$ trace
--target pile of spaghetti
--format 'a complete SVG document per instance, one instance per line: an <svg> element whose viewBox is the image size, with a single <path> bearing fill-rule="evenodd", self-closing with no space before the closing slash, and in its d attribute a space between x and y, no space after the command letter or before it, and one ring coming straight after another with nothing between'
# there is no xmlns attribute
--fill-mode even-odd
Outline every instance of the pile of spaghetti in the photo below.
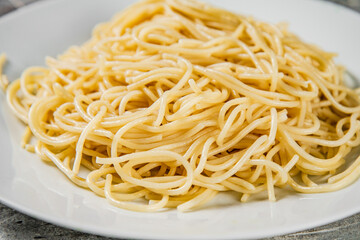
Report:
<svg viewBox="0 0 360 240"><path fill-rule="evenodd" d="M270 200L275 200L275 188L289 186L298 192L311 193L334 191L351 184L360 175L360 158L339 172L345 161L345 156L356 146L360 145L360 99L357 93L343 84L343 69L332 62L334 55L301 41L297 36L288 32L285 25L272 25L194 1L172 0L146 0L133 5L114 17L111 21L97 26L90 40L83 45L72 47L59 57L46 59L47 67L31 67L7 88L7 100L13 112L28 126L21 145L37 154L45 161L51 161L74 183L104 197L117 207L138 211L154 211L173 206L182 211L203 205L221 191L237 191L241 201L247 201L250 195L267 192Z"/></svg>

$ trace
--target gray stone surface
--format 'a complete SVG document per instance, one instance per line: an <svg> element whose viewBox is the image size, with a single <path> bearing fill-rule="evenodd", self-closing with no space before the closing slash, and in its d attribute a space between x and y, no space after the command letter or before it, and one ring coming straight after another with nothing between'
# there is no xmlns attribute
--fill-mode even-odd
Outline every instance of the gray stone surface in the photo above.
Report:
<svg viewBox="0 0 360 240"><path fill-rule="evenodd" d="M0 240L16 240L39 239L53 239L58 240L62 239L93 240L109 240L112 238L106 238L88 234L86 234L56 226L33 218L20 213L1 204L0 205Z"/></svg>
<svg viewBox="0 0 360 240"><path fill-rule="evenodd" d="M0 203L0 240L12 240L43 239L51 239L58 240L62 239L79 240L112 240L112 238L107 238L75 231L56 226L46 222L32 218L7 207ZM360 239L360 213L355 215L330 224L305 231L286 235L269 238L266 240L288 240L292 239L307 240L319 240L338 239L355 240ZM37 1L35 0L0 0L0 16L19 7ZM329 0L344 5L360 12L360 0Z"/></svg>
<svg viewBox="0 0 360 240"><path fill-rule="evenodd" d="M17 9L7 0L0 0L0 16L5 14L11 11Z"/></svg>

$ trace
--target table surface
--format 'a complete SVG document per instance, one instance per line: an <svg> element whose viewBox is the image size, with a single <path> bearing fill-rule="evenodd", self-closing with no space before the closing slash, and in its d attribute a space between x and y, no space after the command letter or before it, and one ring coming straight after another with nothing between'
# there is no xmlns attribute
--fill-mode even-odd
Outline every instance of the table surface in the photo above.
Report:
<svg viewBox="0 0 360 240"><path fill-rule="evenodd" d="M49 223L27 216L0 203L0 239L14 240L23 239L73 239L106 240L113 239L79 232L59 227ZM302 240L309 239L321 240L330 239L360 239L360 213L333 223L304 231L276 237L268 238L265 240L279 240L298 239ZM38 0L0 0L0 16L24 6L32 3ZM360 12L360 0L329 0L331 1L348 7Z"/></svg>

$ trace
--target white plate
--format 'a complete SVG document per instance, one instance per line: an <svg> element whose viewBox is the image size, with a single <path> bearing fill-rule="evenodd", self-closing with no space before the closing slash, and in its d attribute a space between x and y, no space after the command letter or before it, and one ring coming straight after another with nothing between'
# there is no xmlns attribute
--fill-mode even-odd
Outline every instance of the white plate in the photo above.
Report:
<svg viewBox="0 0 360 240"><path fill-rule="evenodd" d="M234 200L230 193L218 197L216 206L188 213L179 213L174 210L157 213L138 213L118 209L108 204L105 199L96 196L91 192L74 186L56 168L41 161L34 155L22 150L19 145L23 127L20 123L9 111L4 102L4 96L0 98L0 151L1 155L0 176L0 200L7 205L27 214L46 221L73 229L107 236L139 238L174 239L211 239L256 238L283 234L306 229L331 222L356 213L360 211L360 180L339 192L320 194L286 194L280 197L278 201L273 203L263 200L242 204ZM5 71L11 79L17 77L25 67L33 65L43 65L45 55L55 56L73 44L80 44L90 37L92 27L99 22L107 20L114 14L134 1L106 0L54 0L39 2L7 15L0 20L0 52L6 52L9 58ZM360 15L355 12L333 4L321 1L297 0L255 0L251 1L223 0L219 1L211 0L210 2L228 9L274 23L284 21L290 23L290 29L307 41L320 45L324 49L340 53L337 62L347 66L350 72L360 78Z"/></svg>

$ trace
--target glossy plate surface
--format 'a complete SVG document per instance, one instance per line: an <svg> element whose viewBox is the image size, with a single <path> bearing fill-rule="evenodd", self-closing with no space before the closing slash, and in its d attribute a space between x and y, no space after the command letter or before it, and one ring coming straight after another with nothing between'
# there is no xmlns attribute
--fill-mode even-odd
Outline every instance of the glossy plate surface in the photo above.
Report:
<svg viewBox="0 0 360 240"><path fill-rule="evenodd" d="M261 199L245 204L240 204L232 194L219 195L208 208L201 209L194 212L182 213L172 210L155 213L138 213L118 209L108 204L105 199L96 196L91 192L77 187L67 180L65 176L54 167L41 161L38 157L21 149L19 144L24 127L10 112L6 105L4 95L0 93L0 201L13 208L40 219L76 230L108 236L121 237L163 239L226 239L257 238L283 234L306 229L331 222L356 213L360 211L360 180L345 189L333 193L304 195L284 192L277 195L278 201L274 203ZM97 23L108 20L116 13L135 1L105 0L55 0L38 2L0 18L0 52L6 52L9 61L4 70L11 80L17 77L25 67L36 65L44 65L44 56L55 56L64 51L71 45L80 44L90 38L91 30ZM259 19L275 23L284 21L289 23L291 31L295 32L305 40L319 45L326 50L339 53L337 62L346 66L353 75L360 78L360 14L333 4L321 1L299 0L223 0L219 1L211 0L212 4L246 15L252 15Z"/></svg>

